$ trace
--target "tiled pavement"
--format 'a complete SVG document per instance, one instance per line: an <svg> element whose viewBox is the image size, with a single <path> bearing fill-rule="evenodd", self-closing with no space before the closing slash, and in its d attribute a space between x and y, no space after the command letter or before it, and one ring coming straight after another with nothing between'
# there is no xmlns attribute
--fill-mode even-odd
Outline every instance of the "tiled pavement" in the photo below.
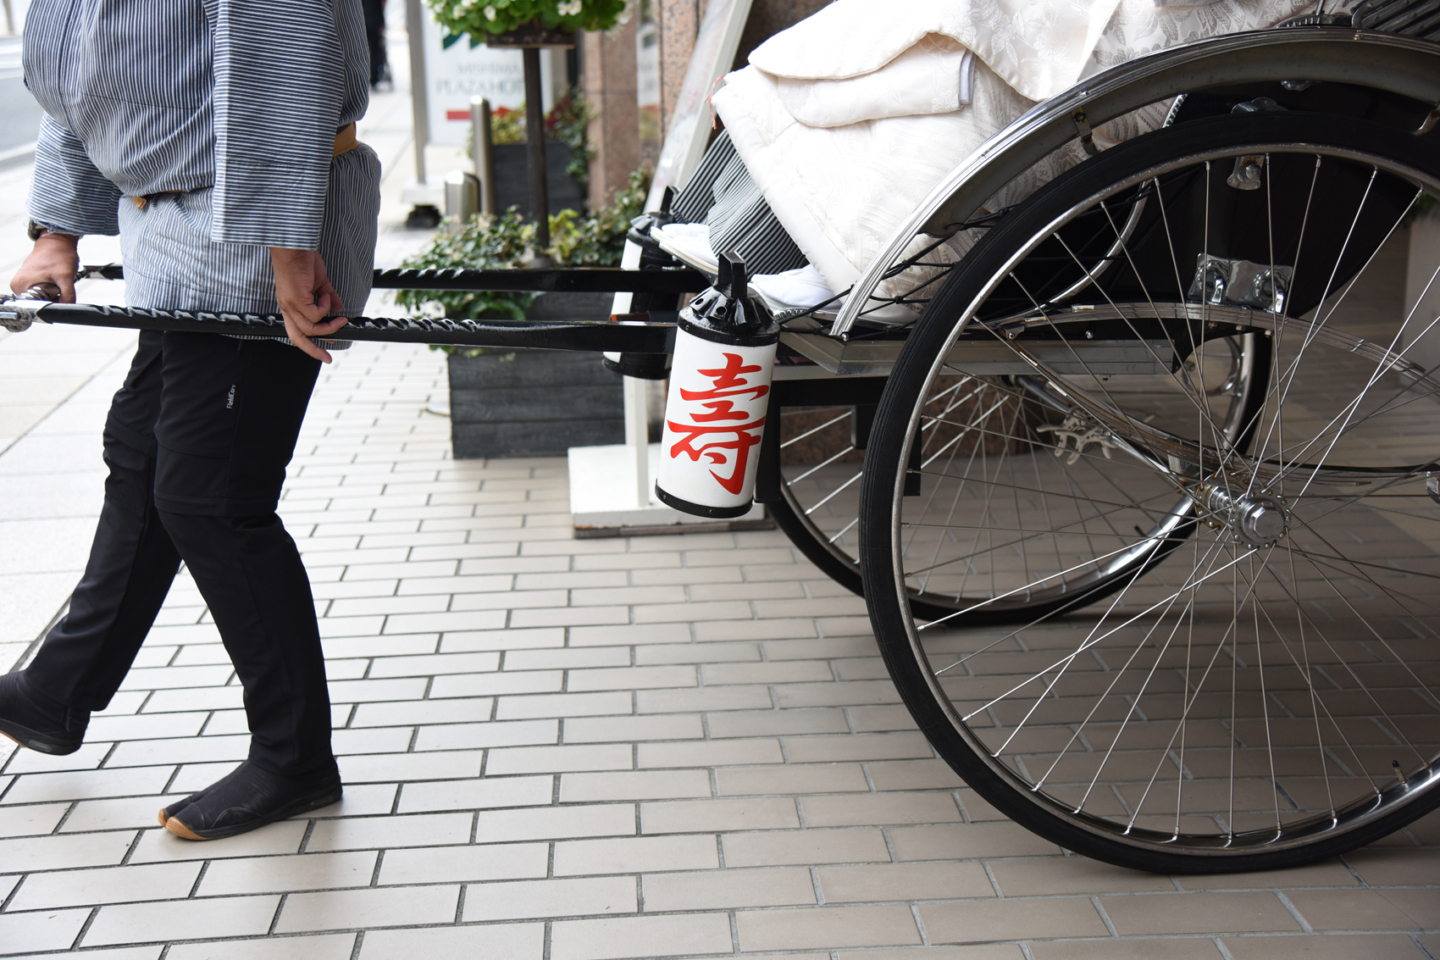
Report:
<svg viewBox="0 0 1440 960"><path fill-rule="evenodd" d="M419 348L359 346L324 373L282 506L312 575L331 672L336 744L348 786L343 804L233 840L188 844L155 827L158 806L217 777L246 750L239 689L193 583L182 577L113 708L93 720L88 746L66 760L0 751L0 954L89 953L112 960L283 958L601 958L744 955L867 960L1058 960L1062 958L1435 958L1440 947L1440 816L1341 860L1276 874L1177 879L1131 873L1070 856L1000 818L937 761L903 709L876 656L862 604L824 579L776 532L574 541L570 536L563 460L451 461L445 420L424 410L445 405L442 357Z"/></svg>

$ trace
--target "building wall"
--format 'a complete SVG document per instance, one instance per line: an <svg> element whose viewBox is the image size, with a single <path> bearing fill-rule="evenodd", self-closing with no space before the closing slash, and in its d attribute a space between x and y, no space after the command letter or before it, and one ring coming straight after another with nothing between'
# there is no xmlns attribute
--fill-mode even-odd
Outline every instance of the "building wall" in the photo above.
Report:
<svg viewBox="0 0 1440 960"><path fill-rule="evenodd" d="M639 113L636 103L635 24L633 20L606 34L584 34L582 56L585 91L601 114L590 126L591 140L598 150L591 167L590 202L593 207L623 185L642 158L639 136ZM658 6L656 18L659 30L660 90L662 128L667 130L691 57L698 28L705 12L707 0L655 0ZM830 0L754 0L741 40L735 66L744 66L750 52L767 38L819 10Z"/></svg>

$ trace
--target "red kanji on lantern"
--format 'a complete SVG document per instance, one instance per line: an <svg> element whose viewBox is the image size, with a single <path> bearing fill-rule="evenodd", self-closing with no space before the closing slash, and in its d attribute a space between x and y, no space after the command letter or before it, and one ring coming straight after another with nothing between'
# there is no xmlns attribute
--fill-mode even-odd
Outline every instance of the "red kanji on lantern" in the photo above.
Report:
<svg viewBox="0 0 1440 960"><path fill-rule="evenodd" d="M763 370L761 365L745 365L738 354L724 352L725 364L723 368L701 369L696 372L711 380L711 388L706 390L679 389L681 398L710 412L688 412L691 424L667 420L667 426L680 438L670 448L670 458L677 458L683 453L697 463L702 455L715 464L724 464L729 458L732 470L728 477L711 470L711 474L730 494L739 495L744 487L750 449L760 443L765 417L761 416L748 423L719 423L715 421L745 421L751 414L735 408L735 398L748 397L751 402L758 401L769 393L770 387L764 384L751 385L745 377Z"/></svg>

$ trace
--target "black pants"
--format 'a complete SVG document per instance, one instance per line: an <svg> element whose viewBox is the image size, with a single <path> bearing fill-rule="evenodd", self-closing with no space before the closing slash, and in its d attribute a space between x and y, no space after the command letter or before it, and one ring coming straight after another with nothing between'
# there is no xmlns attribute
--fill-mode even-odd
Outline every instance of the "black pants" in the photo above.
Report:
<svg viewBox="0 0 1440 960"><path fill-rule="evenodd" d="M117 690L152 625L183 559L211 612L240 679L252 738L250 760L280 775L309 773L331 765L329 705L323 660L311 591L297 548L274 511L320 364L288 344L208 335L141 332L139 347L124 385L114 398L104 433L104 457L109 470L105 500L88 563L65 618L50 632L25 674L29 683L58 701L83 709L102 710Z"/></svg>

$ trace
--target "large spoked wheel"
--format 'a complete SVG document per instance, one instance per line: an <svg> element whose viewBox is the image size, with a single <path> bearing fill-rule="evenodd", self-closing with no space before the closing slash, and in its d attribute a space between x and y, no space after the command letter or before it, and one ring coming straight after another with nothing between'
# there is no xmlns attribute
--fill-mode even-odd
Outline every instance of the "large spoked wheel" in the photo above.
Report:
<svg viewBox="0 0 1440 960"><path fill-rule="evenodd" d="M907 343L880 404L861 497L865 595L888 668L918 725L966 782L1018 822L1069 849L1125 866L1168 872L1218 872L1280 867L1333 855L1381 837L1440 805L1440 502L1440 377L1413 360L1440 338L1433 311L1405 307L1405 220L1425 193L1440 195L1440 151L1427 139L1328 114L1275 113L1198 121L1137 138L1089 160L1039 191L984 237L950 278ZM1004 343L1030 373L993 382L1011 401L982 416L954 416L950 406L965 367L966 340ZM958 612L940 617L911 609L914 593L948 593ZM1440 264L1410 259L1411 286L1440 288ZM1147 209L1133 235L1119 244L1119 211L1143 198ZM970 626L1006 604L1023 617L1007 628Z"/></svg>

